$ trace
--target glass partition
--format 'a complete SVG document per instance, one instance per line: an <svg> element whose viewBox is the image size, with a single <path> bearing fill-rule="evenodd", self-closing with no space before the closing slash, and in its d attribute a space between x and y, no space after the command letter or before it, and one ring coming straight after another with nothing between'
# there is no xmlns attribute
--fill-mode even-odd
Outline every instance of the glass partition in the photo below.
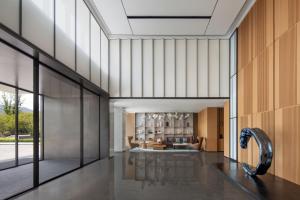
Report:
<svg viewBox="0 0 300 200"><path fill-rule="evenodd" d="M33 94L25 91L18 90L18 106L19 104L18 113L18 164L22 164L31 163L33 162Z"/></svg>
<svg viewBox="0 0 300 200"><path fill-rule="evenodd" d="M33 121L32 120L32 99L33 77L33 60L19 52L0 42L0 178L0 199L4 199L33 187L33 170L32 157L33 153L32 132Z"/></svg>
<svg viewBox="0 0 300 200"><path fill-rule="evenodd" d="M238 156L237 155L237 144L238 138L237 140L238 135L237 130L237 69L236 71L237 65L237 36L236 32L231 36L230 41L230 158L236 160Z"/></svg>
<svg viewBox="0 0 300 200"><path fill-rule="evenodd" d="M84 162L85 164L95 160L99 159L100 150L99 149L100 136L99 135L99 103L99 96L95 95L87 90L84 90L83 95L84 105L83 103L84 117L84 149Z"/></svg>
<svg viewBox="0 0 300 200"><path fill-rule="evenodd" d="M39 75L40 81L40 94L43 98L43 136L42 141L43 139L44 159L40 163L40 182L43 182L57 176L79 167L80 165L80 89L79 85L43 66L40 66L40 71Z"/></svg>
<svg viewBox="0 0 300 200"><path fill-rule="evenodd" d="M2 43L0 43L0 82L26 90L31 91L33 91L33 60L30 58L20 53L6 45Z"/></svg>
<svg viewBox="0 0 300 200"><path fill-rule="evenodd" d="M15 89L4 85L0 85L0 169L3 169L11 167L16 165L16 139L15 112Z"/></svg>
<svg viewBox="0 0 300 200"><path fill-rule="evenodd" d="M33 187L33 174L39 174L39 182L41 183L80 167L81 160L85 165L100 158L100 151L102 159L108 156L108 124L108 98L97 95L85 89L79 83L72 81L66 76L59 74L47 67L39 65L39 76L33 77L33 58L22 53L16 47L6 45L5 42L0 42L0 184L0 199L4 199L25 191ZM6 26L18 33L21 27L20 36L29 41L28 45L34 50L40 49L67 66L99 86L101 85L107 92L108 86L108 55L109 45L108 40L101 28L91 14L88 8L83 0L25 0L18 2L5 0L1 5L0 21ZM39 125L40 129L39 136L39 173L33 173L34 153L33 149L34 123L33 115L34 111L34 97L33 84L35 78L39 80ZM40 31L36 31L38 26Z"/></svg>

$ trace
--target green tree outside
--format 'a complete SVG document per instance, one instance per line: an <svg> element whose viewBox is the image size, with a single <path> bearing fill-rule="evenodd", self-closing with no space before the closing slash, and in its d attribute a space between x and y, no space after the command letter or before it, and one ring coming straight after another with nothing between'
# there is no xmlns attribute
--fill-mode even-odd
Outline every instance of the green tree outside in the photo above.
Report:
<svg viewBox="0 0 300 200"><path fill-rule="evenodd" d="M16 131L15 128L15 120L16 108L17 108L15 104L15 95L11 94L4 93L1 97L0 103L2 106L3 113L0 113L0 137L6 137L12 135L14 135ZM20 108L19 111L19 134L24 134L32 136L33 134L33 113L31 112L23 112ZM19 101L18 107L21 108L22 104L23 104L23 100L21 95L19 95L18 98L18 103Z"/></svg>

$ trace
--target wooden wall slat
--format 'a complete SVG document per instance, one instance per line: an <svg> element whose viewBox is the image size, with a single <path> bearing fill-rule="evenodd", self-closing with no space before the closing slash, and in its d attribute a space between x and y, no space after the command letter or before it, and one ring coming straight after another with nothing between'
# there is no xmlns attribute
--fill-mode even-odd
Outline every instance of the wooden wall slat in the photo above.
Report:
<svg viewBox="0 0 300 200"><path fill-rule="evenodd" d="M298 23L297 24L297 51L296 58L297 56L297 61L295 62L297 62L296 66L297 64L297 104L300 105L300 22ZM298 12L298 13L300 17L300 12ZM300 6L300 3L299 4Z"/></svg>
<svg viewBox="0 0 300 200"><path fill-rule="evenodd" d="M274 148L275 146L275 129L274 125L275 119L274 120L275 115L274 111L269 111L271 112L261 112L254 115L253 116L253 127L259 128L265 131L266 134L268 135L272 142ZM254 140L253 149L253 165L255 166L258 164L259 160L259 150L257 145L255 141ZM269 172L274 174L274 170L275 162L273 162L269 170Z"/></svg>
<svg viewBox="0 0 300 200"><path fill-rule="evenodd" d="M297 100L297 84L296 61L296 27L288 31L281 36L278 40L279 44L276 45L278 57L279 61L275 63L279 66L276 66L278 75L274 76L277 78L273 81L278 82L275 92L279 95L276 96L277 100L276 100L278 108L295 105Z"/></svg>
<svg viewBox="0 0 300 200"><path fill-rule="evenodd" d="M263 129L269 136L273 143L274 155L273 163L269 172L298 184L300 184L300 119L300 29L300 1L296 0L258 0L255 4L238 29L238 92L238 134L242 128L251 126ZM238 160L241 162L247 162L252 165L256 165L258 161L258 149L254 141L249 146L247 150L238 149Z"/></svg>
<svg viewBox="0 0 300 200"><path fill-rule="evenodd" d="M300 107L298 106L291 107L280 109L276 111L275 118L276 123L275 130L275 174L286 179L296 183L300 185L300 166L299 168L300 161L300 157L299 153L300 147L300 136L299 132L300 116Z"/></svg>

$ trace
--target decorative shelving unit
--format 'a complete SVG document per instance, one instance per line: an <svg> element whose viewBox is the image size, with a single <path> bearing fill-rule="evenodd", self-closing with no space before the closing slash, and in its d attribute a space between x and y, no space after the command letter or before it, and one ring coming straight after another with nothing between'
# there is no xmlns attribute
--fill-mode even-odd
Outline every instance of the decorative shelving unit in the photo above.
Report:
<svg viewBox="0 0 300 200"><path fill-rule="evenodd" d="M145 140L145 113L136 113L135 128L135 139L138 140Z"/></svg>
<svg viewBox="0 0 300 200"><path fill-rule="evenodd" d="M193 136L194 129L193 124L193 113L136 113L136 125L135 140L145 141L150 140L156 141L160 137L163 141L167 138L185 137L189 137Z"/></svg>

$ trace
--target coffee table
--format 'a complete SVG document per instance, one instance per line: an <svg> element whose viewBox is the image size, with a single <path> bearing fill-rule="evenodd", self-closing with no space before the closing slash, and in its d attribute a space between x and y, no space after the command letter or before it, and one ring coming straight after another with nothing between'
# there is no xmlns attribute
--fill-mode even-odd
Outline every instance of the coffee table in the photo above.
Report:
<svg viewBox="0 0 300 200"><path fill-rule="evenodd" d="M153 149L156 150L164 150L166 147L166 145L162 144L153 144Z"/></svg>
<svg viewBox="0 0 300 200"><path fill-rule="evenodd" d="M190 144L188 143L173 143L173 147L174 149L179 148L177 149L181 148L185 148Z"/></svg>

